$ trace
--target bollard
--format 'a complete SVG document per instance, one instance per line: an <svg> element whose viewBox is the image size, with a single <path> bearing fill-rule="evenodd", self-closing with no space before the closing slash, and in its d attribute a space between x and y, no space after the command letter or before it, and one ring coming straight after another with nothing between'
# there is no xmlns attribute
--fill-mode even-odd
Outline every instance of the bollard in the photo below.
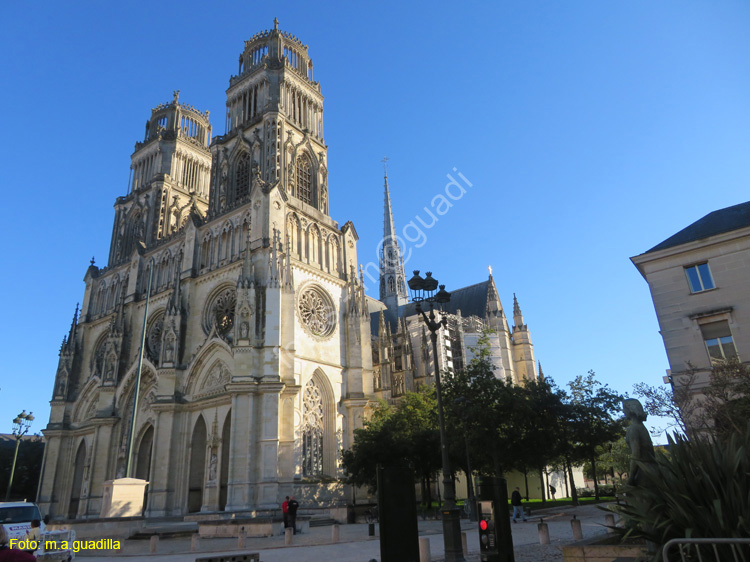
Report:
<svg viewBox="0 0 750 562"><path fill-rule="evenodd" d="M194 552L200 550L200 537L199 533L196 533L192 535L191 540L191 551Z"/></svg>
<svg viewBox="0 0 750 562"><path fill-rule="evenodd" d="M550 543L550 536L549 532L548 525L542 521L538 525L538 532L540 544L545 545Z"/></svg>
<svg viewBox="0 0 750 562"><path fill-rule="evenodd" d="M420 562L430 562L431 558L430 546L429 539L425 537L421 537L419 540L419 548Z"/></svg>
<svg viewBox="0 0 750 562"><path fill-rule="evenodd" d="M368 536L375 536L375 524L373 523L369 523L368 526Z"/></svg>
<svg viewBox="0 0 750 562"><path fill-rule="evenodd" d="M333 543L335 543L339 542L339 525L337 524L333 524L331 530L331 539Z"/></svg>
<svg viewBox="0 0 750 562"><path fill-rule="evenodd" d="M157 535L153 535L150 539L150 545L149 550L151 554L152 554L156 553L157 547L159 540L159 536Z"/></svg>
<svg viewBox="0 0 750 562"><path fill-rule="evenodd" d="M293 545L292 544L293 529L290 526L285 529L285 546Z"/></svg>
<svg viewBox="0 0 750 562"><path fill-rule="evenodd" d="M238 534L238 547L239 549L243 549L246 547L246 543L247 533L244 526L242 526Z"/></svg>
<svg viewBox="0 0 750 562"><path fill-rule="evenodd" d="M461 538L463 553L465 556L468 555L468 544L467 535L466 531L461 533Z"/></svg>
<svg viewBox="0 0 750 562"><path fill-rule="evenodd" d="M580 519L579 521L574 514L572 521L571 519L571 524L573 535L574 540L582 540L583 536L581 524Z"/></svg>
<svg viewBox="0 0 750 562"><path fill-rule="evenodd" d="M614 515L612 514L609 514L605 515L605 524L607 527L607 532L610 533L614 533L615 521Z"/></svg>

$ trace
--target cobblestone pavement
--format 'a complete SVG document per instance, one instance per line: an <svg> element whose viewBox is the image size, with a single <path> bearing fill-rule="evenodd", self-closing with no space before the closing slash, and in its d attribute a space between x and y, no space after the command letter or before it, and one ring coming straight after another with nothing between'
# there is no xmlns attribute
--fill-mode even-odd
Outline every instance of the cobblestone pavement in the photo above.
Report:
<svg viewBox="0 0 750 562"><path fill-rule="evenodd" d="M245 549L237 550L237 539L201 539L199 551L190 552L191 539L187 537L160 540L155 554L149 554L149 540L129 540L120 542L122 547L119 551L80 551L77 556L84 562L132 562L139 559L162 560L166 562L194 562L196 558L222 554L226 555L259 551L261 562L331 562L335 561L352 562L368 562L373 559L380 561L379 536L369 537L367 524L339 525L339 543L331 542L332 527L316 527L305 533L294 536L292 546L285 546L282 534L273 537L247 538ZM581 522L585 539L604 533L604 512L595 506L565 507L536 512L534 517L528 521L512 525L515 558L516 562L562 562L562 546L573 542L570 520L575 515ZM443 547L442 526L440 521L419 521L419 537L429 539L432 562L443 560ZM468 554L466 558L467 562L479 562L479 542L476 524L464 519L460 525L467 536ZM548 525L551 541L551 545L539 545L538 526L540 515Z"/></svg>

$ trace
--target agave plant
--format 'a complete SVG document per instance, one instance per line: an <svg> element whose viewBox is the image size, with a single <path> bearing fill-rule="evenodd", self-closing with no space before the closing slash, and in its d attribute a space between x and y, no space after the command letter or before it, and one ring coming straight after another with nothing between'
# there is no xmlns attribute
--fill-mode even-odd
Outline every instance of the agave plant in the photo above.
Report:
<svg viewBox="0 0 750 562"><path fill-rule="evenodd" d="M611 507L625 520L624 535L634 537L642 537L658 546L654 559L659 560L661 556L660 547L670 540L677 538L750 538L750 424L743 432L733 434L723 441L703 439L690 440L678 434L669 439L668 454L659 454L655 463L640 463L639 486L625 486L627 505Z"/></svg>

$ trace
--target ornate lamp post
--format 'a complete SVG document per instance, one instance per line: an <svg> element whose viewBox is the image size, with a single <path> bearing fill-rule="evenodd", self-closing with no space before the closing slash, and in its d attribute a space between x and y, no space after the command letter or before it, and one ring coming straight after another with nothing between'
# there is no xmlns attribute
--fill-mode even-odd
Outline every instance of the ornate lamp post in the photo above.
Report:
<svg viewBox="0 0 750 562"><path fill-rule="evenodd" d="M413 276L408 282L417 311L422 317L431 334L435 367L435 382L438 410L441 447L444 495L443 520L443 527L445 558L445 562L465 562L461 540L460 517L455 501L455 488L449 461L446 439L437 345L437 334L440 328L446 326L447 322L443 317L437 322L433 304L441 305L450 301L450 294L445 289L445 285L440 285L440 291L435 292L438 287L438 281L432 277L432 272L426 272L426 277L422 278L416 269ZM429 303L429 316L422 308L422 302Z"/></svg>
<svg viewBox="0 0 750 562"><path fill-rule="evenodd" d="M9 501L14 475L20 443L23 436L27 434L34 419L33 412L26 413L24 409L13 421L13 428L12 433L16 441L15 451L8 485L5 497L5 502Z"/></svg>

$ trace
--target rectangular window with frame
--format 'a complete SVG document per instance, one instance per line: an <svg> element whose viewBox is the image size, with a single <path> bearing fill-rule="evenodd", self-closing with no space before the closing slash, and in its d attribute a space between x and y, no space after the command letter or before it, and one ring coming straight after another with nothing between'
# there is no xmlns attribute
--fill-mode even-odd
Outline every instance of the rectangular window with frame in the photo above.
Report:
<svg viewBox="0 0 750 562"><path fill-rule="evenodd" d="M737 357L737 353L729 326L727 320L712 322L700 325L700 327L706 346L712 364L731 358Z"/></svg>
<svg viewBox="0 0 750 562"><path fill-rule="evenodd" d="M692 293L696 293L716 288L715 287L709 267L707 262L684 268L689 284Z"/></svg>

